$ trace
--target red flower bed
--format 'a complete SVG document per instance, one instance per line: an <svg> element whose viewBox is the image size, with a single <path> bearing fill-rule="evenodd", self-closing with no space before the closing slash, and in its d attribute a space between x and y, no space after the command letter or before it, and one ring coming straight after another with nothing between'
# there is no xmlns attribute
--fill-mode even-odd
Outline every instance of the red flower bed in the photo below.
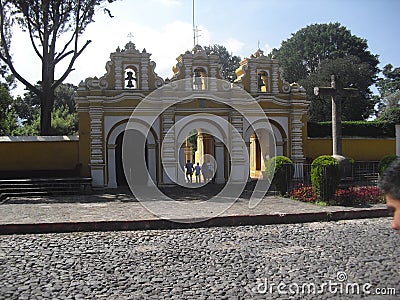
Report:
<svg viewBox="0 0 400 300"><path fill-rule="evenodd" d="M351 187L344 189L338 189L335 194L330 204L343 205L375 204L384 202L383 193L378 187L374 186L362 186L358 187ZM318 200L316 195L311 185L306 185L302 184L295 188L290 192L290 197L296 200L304 202L313 203Z"/></svg>
<svg viewBox="0 0 400 300"><path fill-rule="evenodd" d="M358 187L350 187L346 189L340 189L336 191L334 198L335 202L342 205L346 205L369 204L373 204L380 203L384 202L383 193L378 187L374 186L362 186Z"/></svg>
<svg viewBox="0 0 400 300"><path fill-rule="evenodd" d="M312 203L317 201L317 197L311 185L308 185L300 184L297 188L293 189L290 194L290 197L296 200L304 202L310 202Z"/></svg>

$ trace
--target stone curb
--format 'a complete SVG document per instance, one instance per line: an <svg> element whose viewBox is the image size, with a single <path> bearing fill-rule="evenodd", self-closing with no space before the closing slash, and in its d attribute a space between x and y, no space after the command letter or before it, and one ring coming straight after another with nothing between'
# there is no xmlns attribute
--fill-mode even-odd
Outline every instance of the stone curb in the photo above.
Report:
<svg viewBox="0 0 400 300"><path fill-rule="evenodd" d="M331 221L354 219L371 218L388 217L392 215L386 208L376 208L378 209L358 210L343 210L328 212L302 213L296 214L280 214L258 215L243 215L225 216L217 217L196 223L196 219L188 220L183 220L183 222L176 222L160 219L137 220L127 221L110 221L78 222L46 223L20 224L0 224L0 235L21 234L56 233L76 232L111 231L150 230L181 229L208 227L239 226L246 225L260 225L283 224Z"/></svg>

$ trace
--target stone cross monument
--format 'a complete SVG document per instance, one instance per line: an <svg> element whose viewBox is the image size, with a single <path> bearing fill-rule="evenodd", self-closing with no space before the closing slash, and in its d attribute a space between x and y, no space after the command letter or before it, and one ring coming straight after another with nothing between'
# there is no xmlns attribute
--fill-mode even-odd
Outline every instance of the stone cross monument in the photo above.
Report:
<svg viewBox="0 0 400 300"><path fill-rule="evenodd" d="M332 128L333 150L333 157L343 156L342 147L342 138L341 115L341 102L343 96L348 97L353 97L358 94L358 90L354 88L346 88L338 89L336 86L336 80L335 75L331 75L331 87L314 87L314 94L323 96L327 95L331 96L332 102Z"/></svg>

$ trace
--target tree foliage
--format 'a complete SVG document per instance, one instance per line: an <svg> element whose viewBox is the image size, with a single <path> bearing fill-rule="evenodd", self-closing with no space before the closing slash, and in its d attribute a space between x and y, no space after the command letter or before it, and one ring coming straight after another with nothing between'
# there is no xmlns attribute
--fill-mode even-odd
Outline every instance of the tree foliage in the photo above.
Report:
<svg viewBox="0 0 400 300"><path fill-rule="evenodd" d="M383 77L378 79L376 84L378 88L380 94L378 108L379 114L383 114L387 110L395 108L400 108L400 67L394 68L390 63L383 68L382 74L383 72Z"/></svg>
<svg viewBox="0 0 400 300"><path fill-rule="evenodd" d="M221 45L213 44L215 45L205 46L204 48L207 54L213 53L217 54L219 58L219 62L222 66L222 74L225 79L230 82L234 81L236 77L235 71L238 67L241 60L242 59L238 56L232 54L227 51L226 47L225 47Z"/></svg>
<svg viewBox="0 0 400 300"><path fill-rule="evenodd" d="M350 87L358 89L357 95L348 96L342 95L342 120L362 120L366 119L373 113L375 102L371 96L371 92L369 88L373 83L374 74L370 67L367 63L363 62L356 56L347 56L347 57L321 61L318 72L310 75L306 78L299 81L300 84L305 87L307 91L313 91L314 86L330 86L331 74L335 74L336 78L336 86L339 91L345 87ZM308 116L310 121L327 121L331 120L331 100L330 96L316 96L313 94L308 96L312 100L310 106Z"/></svg>
<svg viewBox="0 0 400 300"><path fill-rule="evenodd" d="M53 107L50 133L53 135L72 135L77 133L78 129L78 118L75 107L74 94L77 88L76 86L66 83L68 84L62 84L56 88L55 93L54 107ZM21 96L15 100L13 106L20 120L21 125L10 134L14 135L40 135L40 105L39 107L40 99L31 91L27 91L22 99Z"/></svg>
<svg viewBox="0 0 400 300"><path fill-rule="evenodd" d="M21 96L14 97L10 94L9 87L12 86L9 82L0 83L0 135L23 136L35 136L40 134L40 101L37 96L32 91L27 91L22 98ZM51 135L72 135L77 133L78 129L78 117L75 108L74 94L77 87L71 84L61 84L55 91L55 103L52 114L51 127Z"/></svg>
<svg viewBox="0 0 400 300"><path fill-rule="evenodd" d="M87 40L81 47L78 40L88 24L92 22L97 8L107 2L111 3L116 0L44 0L36 1L14 0L0 0L0 31L1 37L0 58L9 68L13 75L39 98L41 113L40 130L42 135L51 134L51 114L54 104L54 91L67 77L73 70L74 63L91 41ZM15 23L24 31L28 33L33 50L41 61L41 85L37 86L26 79L21 75L20 70L16 69L12 59L11 48L11 29ZM59 78L55 78L55 68L61 62L66 62L67 66ZM57 41L62 37L65 42L59 47Z"/></svg>
<svg viewBox="0 0 400 300"><path fill-rule="evenodd" d="M8 88L8 84L2 83L0 85L0 135L7 135L11 132L18 126L16 113L12 105L13 103L13 99Z"/></svg>
<svg viewBox="0 0 400 300"><path fill-rule="evenodd" d="M400 107L393 107L388 109L387 109L379 116L378 120L383 122L387 122L393 124L400 124Z"/></svg>
<svg viewBox="0 0 400 300"><path fill-rule="evenodd" d="M331 80L327 76L326 72L335 72L335 75L339 75L338 84L345 87L351 85L355 86L360 89L360 97L355 99L349 99L343 106L344 119L353 120L359 120L368 117L374 104L369 87L375 80L379 70L377 66L379 62L377 56L370 53L366 40L351 34L350 30L338 23L331 23L327 24L313 24L299 30L287 40L282 42L281 47L273 50L273 54L278 58L283 69L285 79L291 82L298 82L306 88L308 96L312 103L309 109L309 121L322 121L330 119L331 103L328 99L322 99L313 95L313 87L320 85L327 86ZM346 76L346 72L350 72L351 76Z"/></svg>

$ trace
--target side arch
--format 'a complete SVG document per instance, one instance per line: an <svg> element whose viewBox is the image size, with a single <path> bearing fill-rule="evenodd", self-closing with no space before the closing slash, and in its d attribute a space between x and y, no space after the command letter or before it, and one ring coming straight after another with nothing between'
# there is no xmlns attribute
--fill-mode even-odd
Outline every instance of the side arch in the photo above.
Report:
<svg viewBox="0 0 400 300"><path fill-rule="evenodd" d="M106 160L106 168L107 188L117 188L118 184L117 183L117 145L118 147L117 141L118 137L126 131L129 119L124 119L112 126L107 135L106 142L107 151ZM150 131L146 138L146 147L147 165L148 171L154 183L157 183L158 181L157 171L159 158L158 151L158 137L156 132L153 127L150 127ZM147 123L142 126L148 126Z"/></svg>

